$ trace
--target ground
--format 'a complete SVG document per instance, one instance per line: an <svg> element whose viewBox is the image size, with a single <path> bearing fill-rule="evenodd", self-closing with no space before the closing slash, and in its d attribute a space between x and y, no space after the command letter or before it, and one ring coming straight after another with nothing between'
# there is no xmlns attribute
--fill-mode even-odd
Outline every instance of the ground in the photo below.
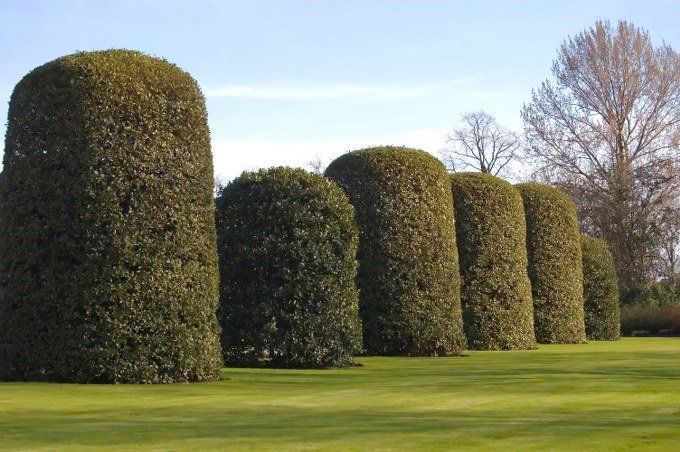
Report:
<svg viewBox="0 0 680 452"><path fill-rule="evenodd" d="M592 342L585 345L541 345L538 350L505 352L470 352L460 358L360 358L361 367L338 370L284 370L224 369L222 382L210 383L146 386L0 383L0 449L83 449L88 448L185 450L189 448L208 449L464 449L473 448L519 450L536 449L580 450L585 449L677 450L680 439L680 338L630 338L615 342Z"/></svg>

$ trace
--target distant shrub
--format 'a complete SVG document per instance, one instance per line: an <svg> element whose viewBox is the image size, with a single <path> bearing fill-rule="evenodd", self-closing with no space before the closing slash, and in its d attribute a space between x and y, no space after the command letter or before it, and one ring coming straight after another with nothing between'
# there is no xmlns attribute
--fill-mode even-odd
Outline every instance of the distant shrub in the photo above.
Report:
<svg viewBox="0 0 680 452"><path fill-rule="evenodd" d="M580 233L575 205L566 194L548 185L535 183L527 183L516 185L523 197L527 229L528 268L531 281L534 306L534 321L537 341L541 343L581 343L586 341L584 315L582 254Z"/></svg>
<svg viewBox="0 0 680 452"><path fill-rule="evenodd" d="M462 282L462 302L465 333L471 348L484 350L529 349L535 347L531 290L526 268L527 264L525 233L525 219L520 195L509 183L485 173L456 173L451 178L456 217L456 227Z"/></svg>
<svg viewBox="0 0 680 452"><path fill-rule="evenodd" d="M452 200L448 176L442 163L426 152L400 147L387 146L354 151L339 157L326 169L326 175L344 189L355 208L355 217L360 231L358 284L360 291L360 306L363 325L364 346L369 354L418 356L459 354L465 345L461 319L457 249L456 248Z"/></svg>
<svg viewBox="0 0 680 452"><path fill-rule="evenodd" d="M353 354L361 351L361 327L358 308L358 294L355 283L358 234L353 217L353 209L346 196L338 186L322 176L297 169L280 167L256 172L246 172L225 187L217 198L218 253L220 258L221 284L220 318L222 325L222 342L225 362L230 365L312 368L350 365Z"/></svg>
<svg viewBox="0 0 680 452"><path fill-rule="evenodd" d="M171 64L130 50L78 53L54 60L32 71L20 81L12 94L0 188L0 321L0 379L151 383L220 379L219 328L216 317L218 279L215 240L212 155L204 99L194 79Z"/></svg>
<svg viewBox="0 0 680 452"><path fill-rule="evenodd" d="M635 335L654 335L661 334L680 335L680 304L669 304L663 305L642 303L624 306L621 311L621 330L623 334L628 336Z"/></svg>
<svg viewBox="0 0 680 452"><path fill-rule="evenodd" d="M593 340L619 340L621 322L619 304L619 294L616 273L612 255L607 244L604 240L583 234L582 236L585 324L587 338Z"/></svg>
<svg viewBox="0 0 680 452"><path fill-rule="evenodd" d="M636 304L654 304L659 305L680 304L680 285L665 284L653 282L633 287L624 291L621 295L621 305L626 306Z"/></svg>

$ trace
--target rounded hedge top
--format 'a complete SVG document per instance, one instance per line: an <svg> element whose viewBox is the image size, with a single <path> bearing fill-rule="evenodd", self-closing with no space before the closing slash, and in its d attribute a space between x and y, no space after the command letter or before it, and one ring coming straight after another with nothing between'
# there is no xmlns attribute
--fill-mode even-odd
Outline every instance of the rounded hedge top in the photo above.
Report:
<svg viewBox="0 0 680 452"><path fill-rule="evenodd" d="M527 229L527 242L529 262L529 275L531 280L534 306L536 337L540 343L580 343L585 341L581 240L576 209L574 204L566 194L548 185L536 183L525 183L516 185L522 195L526 217Z"/></svg>
<svg viewBox="0 0 680 452"><path fill-rule="evenodd" d="M385 146L354 151L339 157L326 169L326 175L343 187L354 207L360 236L358 259L360 264L357 280L360 291L360 308L362 313L364 346L369 354L400 355L451 355L459 353L464 347L465 341L462 331L457 261L452 200L447 174L443 164L432 156L422 151L400 147Z"/></svg>
<svg viewBox="0 0 680 452"><path fill-rule="evenodd" d="M346 196L338 186L322 176L297 169L279 167L241 175L222 190L217 200L218 250L222 283L220 317L223 328L222 342L226 364L241 365L287 367L323 367L352 364L352 354L361 352L361 325L358 306L358 292L355 285L358 233L353 219L354 211Z"/></svg>
<svg viewBox="0 0 680 452"><path fill-rule="evenodd" d="M15 88L10 103L3 172L0 182L0 240L0 379L42 379L87 382L163 382L219 379L220 371L219 327L215 315L218 292L218 281L215 239L212 159L204 99L193 78L169 63L132 51L115 50L79 53L60 58L31 71Z"/></svg>
<svg viewBox="0 0 680 452"><path fill-rule="evenodd" d="M617 278L613 258L609 248L604 240L583 234L582 242L584 288L585 325L587 338L593 340L617 340L620 336L620 328L621 324Z"/></svg>
<svg viewBox="0 0 680 452"><path fill-rule="evenodd" d="M535 345L530 281L527 274L527 260L525 236L525 220L520 194L508 183L487 173L455 173L451 179L457 223L456 230L459 250L462 285L462 301L465 332L471 348L487 350L500 349L532 349Z"/></svg>

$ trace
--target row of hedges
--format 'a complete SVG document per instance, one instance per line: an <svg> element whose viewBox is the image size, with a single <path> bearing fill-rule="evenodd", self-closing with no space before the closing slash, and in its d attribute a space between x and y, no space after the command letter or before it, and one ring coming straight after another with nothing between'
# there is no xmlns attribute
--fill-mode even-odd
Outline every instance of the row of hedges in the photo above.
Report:
<svg viewBox="0 0 680 452"><path fill-rule="evenodd" d="M210 146L204 101L195 80L172 64L129 51L77 53L54 61L31 72L17 86L11 100L3 170L0 180L0 229L11 232L0 237L0 378L92 382L163 382L219 379L220 364L320 367L349 365L362 347L369 354L420 356L457 355L467 346L479 349L533 348L536 342L580 342L585 341L580 242L573 204L558 190L536 184L512 185L486 174L459 174L450 178L441 162L423 151L393 147L370 148L345 154L329 166L324 177L285 167L244 174L219 193L216 236ZM217 242L222 283L218 310ZM602 298L609 288L592 289L592 298ZM222 326L221 357L217 313ZM593 313L608 306L597 301Z"/></svg>
<svg viewBox="0 0 680 452"><path fill-rule="evenodd" d="M342 187L354 206L359 235L359 272L356 279L360 292L360 307L365 351L373 355L457 355L466 345L476 349L526 349L535 347L534 315L545 323L541 332L549 332L546 342L584 342L585 336L580 234L574 227L574 205L555 189L536 184L515 187L488 174L468 173L452 175L450 183L439 161L424 152L405 148L383 147L350 152L333 162L325 173ZM359 324L349 302L351 272L352 252L339 257L337 250L353 249L349 238L333 229L341 201L328 180L299 170L276 169L245 174L229 185L218 197L218 227L223 286L221 315L225 361L232 364L310 367L348 364L358 342L337 339ZM611 256L600 241L583 237L589 336L594 339L617 339L618 318ZM456 242L459 247L464 335L461 329ZM528 270L533 271L541 312L535 307ZM353 220L345 214L343 227L348 229ZM563 230L558 235L549 230L552 223ZM334 283L320 292L319 281ZM307 316L312 307L320 323ZM531 225L528 248L525 222ZM563 289L557 293L547 291L552 285ZM323 345L326 339L338 349ZM554 219L567 217L565 224ZM331 236L337 243L329 248ZM337 268L330 264L346 262ZM527 247L533 254L527 259Z"/></svg>

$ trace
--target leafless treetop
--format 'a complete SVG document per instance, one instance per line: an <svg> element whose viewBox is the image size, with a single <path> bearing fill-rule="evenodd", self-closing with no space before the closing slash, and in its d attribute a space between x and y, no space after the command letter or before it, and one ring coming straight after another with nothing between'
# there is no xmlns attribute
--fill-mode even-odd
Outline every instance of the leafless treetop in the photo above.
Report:
<svg viewBox="0 0 680 452"><path fill-rule="evenodd" d="M462 126L453 130L447 137L447 148L441 152L442 159L451 171L457 171L463 169L471 169L496 175L502 172L514 157L520 145L520 138L516 133L499 126L494 117L483 111L465 113L462 117Z"/></svg>
<svg viewBox="0 0 680 452"><path fill-rule="evenodd" d="M535 158L544 174L567 189L578 203L584 221L607 239L619 263L620 276L625 284L640 278L649 262L649 253L654 237L658 236L665 207L678 196L678 161L680 141L680 61L678 53L665 43L655 48L647 32L622 20L614 27L607 22L601 22L564 42L552 67L554 82L546 81L532 93L532 100L522 111L529 154Z"/></svg>

